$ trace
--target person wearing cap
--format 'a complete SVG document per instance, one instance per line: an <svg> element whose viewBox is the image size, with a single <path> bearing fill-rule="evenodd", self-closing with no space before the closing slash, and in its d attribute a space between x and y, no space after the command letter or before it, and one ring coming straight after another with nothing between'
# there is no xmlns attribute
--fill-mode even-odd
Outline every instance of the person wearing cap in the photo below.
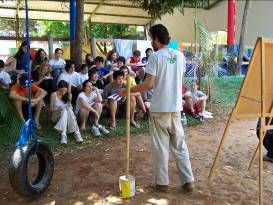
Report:
<svg viewBox="0 0 273 205"><path fill-rule="evenodd" d="M31 103L31 107L33 107L35 111L34 112L34 119L36 126L36 127L39 131L41 128L39 121L41 111L43 104L43 99L47 94L47 92L41 88L34 84L31 84L31 102L29 102L28 97L28 89L26 85L27 78L27 74L21 74L19 78L19 82L12 86L11 89L10 94L10 98L16 110L23 121L25 121L26 118L23 116L27 116L28 112L25 112L29 109L27 109L28 103Z"/></svg>

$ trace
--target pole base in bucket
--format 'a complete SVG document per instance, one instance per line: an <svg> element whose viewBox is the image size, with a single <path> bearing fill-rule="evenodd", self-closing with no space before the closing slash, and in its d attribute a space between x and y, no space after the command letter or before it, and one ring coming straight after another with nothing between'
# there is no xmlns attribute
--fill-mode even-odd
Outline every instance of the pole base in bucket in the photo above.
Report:
<svg viewBox="0 0 273 205"><path fill-rule="evenodd" d="M135 178L133 176L129 175L124 175L119 177L119 187L121 195L122 198L127 199L132 197L135 196Z"/></svg>

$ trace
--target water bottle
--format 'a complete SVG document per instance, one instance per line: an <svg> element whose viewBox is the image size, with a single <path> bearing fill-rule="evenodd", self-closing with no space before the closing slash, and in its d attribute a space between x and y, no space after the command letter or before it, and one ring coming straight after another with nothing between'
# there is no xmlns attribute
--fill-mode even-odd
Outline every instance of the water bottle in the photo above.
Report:
<svg viewBox="0 0 273 205"><path fill-rule="evenodd" d="M181 119L182 125L187 126L187 119L185 113L183 112Z"/></svg>

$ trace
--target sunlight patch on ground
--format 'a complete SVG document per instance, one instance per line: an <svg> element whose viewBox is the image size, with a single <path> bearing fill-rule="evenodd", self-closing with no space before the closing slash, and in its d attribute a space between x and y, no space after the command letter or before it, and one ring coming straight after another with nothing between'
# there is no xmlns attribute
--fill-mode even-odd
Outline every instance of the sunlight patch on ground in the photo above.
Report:
<svg viewBox="0 0 273 205"><path fill-rule="evenodd" d="M79 202L75 202L74 205L84 205L84 203L82 202L77 201Z"/></svg>
<svg viewBox="0 0 273 205"><path fill-rule="evenodd" d="M116 203L122 203L123 200L121 198L114 196L109 196L106 198L107 202Z"/></svg>
<svg viewBox="0 0 273 205"><path fill-rule="evenodd" d="M90 196L87 197L88 200L93 202L93 205L99 205L114 204L112 203L118 204L123 202L124 201L120 198L116 196L109 196L105 198L100 197L97 193L91 193ZM73 204L76 205L82 205L80 204Z"/></svg>
<svg viewBox="0 0 273 205"><path fill-rule="evenodd" d="M147 201L155 205L169 205L168 200L164 199L160 199L150 198L152 199L148 199Z"/></svg>
<svg viewBox="0 0 273 205"><path fill-rule="evenodd" d="M96 193L91 193L91 195L86 198L91 201L92 200L97 200L99 197L100 196Z"/></svg>

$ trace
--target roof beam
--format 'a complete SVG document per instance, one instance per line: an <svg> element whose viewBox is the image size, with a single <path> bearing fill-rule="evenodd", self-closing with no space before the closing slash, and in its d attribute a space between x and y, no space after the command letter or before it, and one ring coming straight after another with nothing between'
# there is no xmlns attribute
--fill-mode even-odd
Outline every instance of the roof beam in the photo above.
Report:
<svg viewBox="0 0 273 205"><path fill-rule="evenodd" d="M69 22L69 20L59 20L49 19L45 19L31 18L30 21L32 20L36 21L34 20L39 21L51 21L58 22L60 21ZM121 24L120 22L108 22L94 21L93 23L112 24L116 25L117 24ZM145 26L145 24L129 23L124 23L126 22L122 23L124 25L140 26ZM0 17L0 19L9 19L14 20L14 18L10 17Z"/></svg>
<svg viewBox="0 0 273 205"><path fill-rule="evenodd" d="M151 17L143 16L127 15L118 14L102 13L93 13L94 11L92 12L84 12L84 14L89 14L93 16L98 15L98 16L102 15L105 16L122 17L134 18L145 19L152 19ZM69 14L69 12L67 11L51 10L45 10L33 9L29 8L28 10L30 11L45 12L63 13ZM0 9L7 9L16 10L16 8L12 7L4 7L0 6Z"/></svg>
<svg viewBox="0 0 273 205"><path fill-rule="evenodd" d="M130 8L134 8L143 9L139 6L137 6L133 4L129 5L120 4L116 3L118 4L112 3L103 3L103 6L108 6L119 7ZM93 5L99 5L100 3L101 2L96 3L98 2L86 2L85 0L84 4ZM59 1L53 0L47 0L45 1L57 2ZM67 2L67 3L70 1L66 0L62 0L62 2Z"/></svg>
<svg viewBox="0 0 273 205"><path fill-rule="evenodd" d="M97 11L101 6L104 2L106 0L100 0L100 2L92 12L89 17L90 20L94 15L95 15Z"/></svg>

